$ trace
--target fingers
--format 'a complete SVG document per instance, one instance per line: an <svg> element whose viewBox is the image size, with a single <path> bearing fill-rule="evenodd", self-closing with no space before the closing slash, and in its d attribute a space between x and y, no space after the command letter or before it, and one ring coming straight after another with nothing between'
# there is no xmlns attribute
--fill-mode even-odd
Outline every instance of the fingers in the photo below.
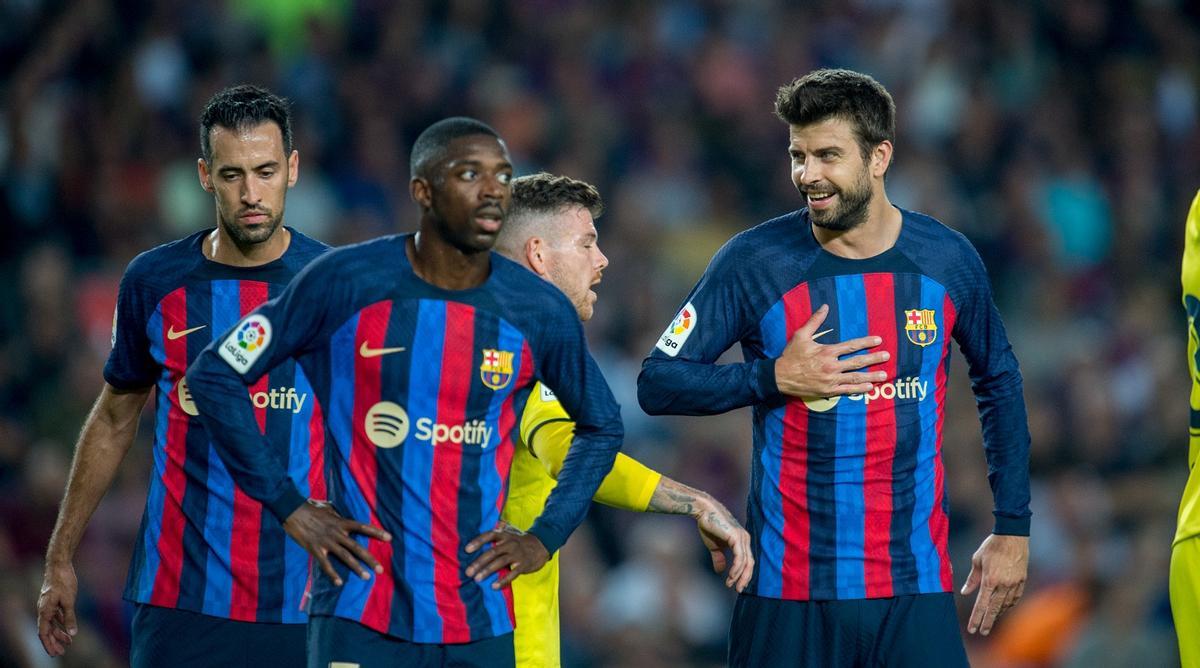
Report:
<svg viewBox="0 0 1200 668"><path fill-rule="evenodd" d="M981 577L981 569L976 560L973 560L971 570L961 590L962 595L969 595L980 585Z"/></svg>
<svg viewBox="0 0 1200 668"><path fill-rule="evenodd" d="M853 355L836 361L836 369L844 375L856 375L848 372L879 365L887 362L890 358L890 354L887 350L863 355ZM871 377L867 380L883 380L887 376L881 371L859 374Z"/></svg>
<svg viewBox="0 0 1200 668"><path fill-rule="evenodd" d="M349 567L349 569L359 576L361 579L366 580L370 578L370 574L363 566L359 560L345 545L339 543L329 548L329 552Z"/></svg>
<svg viewBox="0 0 1200 668"><path fill-rule="evenodd" d="M392 538L391 534L381 528L353 521L347 520L344 527L347 532L361 534L386 542L390 542Z"/></svg>
<svg viewBox="0 0 1200 668"><path fill-rule="evenodd" d="M329 560L327 554L327 550L321 549L314 552L313 555L317 560L321 568L324 572L337 586L341 586L343 582Z"/></svg>
<svg viewBox="0 0 1200 668"><path fill-rule="evenodd" d="M365 563L372 570L376 573L382 574L385 571L383 567L369 550L357 542L352 539L347 538L345 543L358 559ZM369 576L359 568L355 568L362 578L367 580Z"/></svg>
<svg viewBox="0 0 1200 668"><path fill-rule="evenodd" d="M495 529L484 533L477 536L466 545L465 550L468 554L473 553L490 543L496 540L500 537L501 533L499 529Z"/></svg>
<svg viewBox="0 0 1200 668"><path fill-rule="evenodd" d="M877 346L882 344L882 338L878 336L866 336L828 345L828 349L833 353L839 357ZM860 366L879 363L888 359L888 353L883 351L860 357L867 359L877 359L877 361L865 362ZM882 359L878 358L883 355Z"/></svg>
<svg viewBox="0 0 1200 668"><path fill-rule="evenodd" d="M983 615L980 621L979 632L985 636L989 634L996 620L1006 607L1009 592L998 589L993 589L992 594L987 605L985 606Z"/></svg>
<svg viewBox="0 0 1200 668"><path fill-rule="evenodd" d="M503 548L501 543L497 542L496 546L480 555L467 569L466 575L473 578L476 582L481 582L492 574L508 565L510 557L508 550Z"/></svg>
<svg viewBox="0 0 1200 668"><path fill-rule="evenodd" d="M497 590L509 585L520 575L527 571L514 565L514 567L509 569L507 572L501 573L501 577L492 585L492 588Z"/></svg>
<svg viewBox="0 0 1200 668"><path fill-rule="evenodd" d="M77 634L77 622L73 602L69 604L63 602L59 607L61 612L62 630L67 636L67 643L71 642L69 638Z"/></svg>
<svg viewBox="0 0 1200 668"><path fill-rule="evenodd" d="M71 638L63 633L52 620L51 610L58 610L58 604L48 602L43 605L39 605L38 618L38 635L44 649L50 657L60 656L65 653L66 649L70 642Z"/></svg>
<svg viewBox="0 0 1200 668"><path fill-rule="evenodd" d="M741 593L749 583L753 573L754 560L750 548L750 536L745 530L740 530L738 535L732 543L733 558L733 565L729 572L730 577L727 581L727 586L734 586L737 592Z"/></svg>
<svg viewBox="0 0 1200 668"><path fill-rule="evenodd" d="M979 631L982 622L986 612L991 604L991 600L993 593L993 589L989 586L985 585L980 590L970 616L968 624L968 632L973 634Z"/></svg>
<svg viewBox="0 0 1200 668"><path fill-rule="evenodd" d="M828 306L823 304L816 310L812 314L805 324L798 329L792 339L804 341L811 340L819 327L825 320L829 311Z"/></svg>
<svg viewBox="0 0 1200 668"><path fill-rule="evenodd" d="M727 561L723 550L719 548L714 549L709 549L712 562L713 569L715 573L721 573L725 571L727 565Z"/></svg>

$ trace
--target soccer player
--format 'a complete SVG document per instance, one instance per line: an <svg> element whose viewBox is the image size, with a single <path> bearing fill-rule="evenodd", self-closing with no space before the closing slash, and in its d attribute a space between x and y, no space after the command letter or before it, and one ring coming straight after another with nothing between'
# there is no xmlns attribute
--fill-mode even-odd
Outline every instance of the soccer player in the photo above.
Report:
<svg viewBox="0 0 1200 668"><path fill-rule="evenodd" d="M975 554L963 594L980 587L967 630L987 634L998 615L1020 599L1027 569L1029 520L1028 432L1019 369L992 298L984 266L970 242L931 217L892 206L885 193L884 178L893 156L895 106L888 92L871 77L846 70L817 70L779 89L775 113L788 124L792 177L807 206L737 235L719 251L642 367L638 400L649 413L712 414L752 405L754 446L748 516L757 567L748 588L737 598L730 635L730 664L737 666L815 665L966 666L966 655L956 622L947 541L948 512L941 449L951 338L957 341L965 357L979 409L994 501L995 528ZM746 362L717 365L715 361L732 344L740 342Z"/></svg>
<svg viewBox="0 0 1200 668"><path fill-rule="evenodd" d="M512 204L495 249L555 285L570 299L581 321L590 320L597 295L591 288L599 283L608 260L600 250L594 220L604 211L600 195L592 185L567 177L541 173L516 179L512 182ZM726 571L726 547L734 555L725 584L739 590L747 584L753 569L749 535L723 505L709 495L661 475L621 453L595 495L596 502L633 511L688 515L696 519L702 539L710 551L715 572ZM501 518L518 529L527 529L541 512L570 446L575 426L552 392L540 385L536 387L523 412L509 482L509 493ZM514 636L517 666L525 668L552 668L560 665L558 558L556 554L541 571L517 578L512 584L517 625ZM485 543L491 536L484 534L471 543L468 550Z"/></svg>
<svg viewBox="0 0 1200 668"><path fill-rule="evenodd" d="M140 254L127 268L119 291L112 350L104 370L105 384L82 429L64 498L47 552L44 583L38 602L39 637L51 657L65 653L76 630L74 555L87 524L134 439L140 413L153 387L157 389L152 479L124 595L134 604L131 659L133 666L296 665L304 662L305 616L299 606L308 571L308 554L285 536L278 520L238 487L212 449L211 435L201 423L184 378L185 368L215 336L282 289L303 266L326 250L324 245L282 225L286 192L299 178L299 154L293 149L289 107L284 100L257 86L238 86L221 91L207 103L199 122L202 156L197 162L200 183L214 198L217 226ZM303 494L323 497L321 411L305 373L293 364L283 364L240 395L253 408L264 451L286 463L286 473Z"/></svg>
<svg viewBox="0 0 1200 668"><path fill-rule="evenodd" d="M1185 245L1182 266L1183 300L1188 319L1188 365L1192 382L1190 400L1191 414L1189 434L1189 477L1181 500L1171 558L1169 584L1171 605L1179 644L1181 664L1185 666L1200 665L1200 553L1200 475L1197 471L1196 461L1200 451L1200 336L1197 320L1200 316L1200 191L1192 203L1186 222Z"/></svg>
<svg viewBox="0 0 1200 668"><path fill-rule="evenodd" d="M421 134L412 148L410 193L422 211L418 233L386 237L329 252L306 268L277 299L265 304L205 350L187 373L193 398L219 443L235 480L282 517L305 502L279 461L267 453L242 390L289 356L305 371L325 412L330 502L340 514L385 530L395 539L365 543L382 567L369 579L346 578L346 565L330 566L320 546L302 540L323 566L314 572L309 629L309 665L322 668L338 662L363 666L422 665L513 666L511 589L505 586L519 574L540 569L582 520L593 494L611 467L623 437L618 405L586 348L581 325L569 301L556 288L512 262L490 252L509 206L512 168L507 149L493 129L474 119L452 118L435 123ZM499 524L520 415L538 380L554 390L577 425L574 441L543 513L526 533L507 528L468 568L467 541Z"/></svg>

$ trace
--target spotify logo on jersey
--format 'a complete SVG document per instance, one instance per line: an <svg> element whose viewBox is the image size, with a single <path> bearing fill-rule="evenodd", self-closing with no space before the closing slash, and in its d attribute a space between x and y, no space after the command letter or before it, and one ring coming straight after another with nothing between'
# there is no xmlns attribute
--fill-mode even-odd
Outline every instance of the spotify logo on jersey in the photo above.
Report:
<svg viewBox="0 0 1200 668"><path fill-rule="evenodd" d="M382 448L394 448L403 442L409 433L409 418L404 408L393 402L383 401L377 403L368 410L364 423L364 430L369 440L375 445Z"/></svg>

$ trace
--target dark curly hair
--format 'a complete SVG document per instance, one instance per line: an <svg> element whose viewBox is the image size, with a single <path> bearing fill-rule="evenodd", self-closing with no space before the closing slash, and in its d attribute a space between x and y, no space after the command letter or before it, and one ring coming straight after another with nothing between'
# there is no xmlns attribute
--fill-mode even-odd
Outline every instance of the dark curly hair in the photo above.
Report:
<svg viewBox="0 0 1200 668"><path fill-rule="evenodd" d="M236 130L250 128L268 121L276 123L281 131L285 155L291 155L293 140L290 109L288 101L259 86L244 84L223 89L209 100L200 116L200 136L202 155L205 161L211 163L212 159L211 134L213 127L218 126Z"/></svg>
<svg viewBox="0 0 1200 668"><path fill-rule="evenodd" d="M894 142L896 109L892 97L880 83L868 75L844 69L820 69L812 72L781 87L776 95L775 114L789 125L806 126L833 118L843 119L851 123L862 153L865 158L875 146L884 141Z"/></svg>

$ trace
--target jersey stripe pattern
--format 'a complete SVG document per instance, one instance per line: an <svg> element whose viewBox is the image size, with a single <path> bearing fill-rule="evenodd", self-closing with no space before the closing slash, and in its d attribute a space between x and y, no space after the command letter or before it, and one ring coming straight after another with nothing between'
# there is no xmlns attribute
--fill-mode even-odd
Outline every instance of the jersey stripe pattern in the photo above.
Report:
<svg viewBox="0 0 1200 668"><path fill-rule="evenodd" d="M942 332L953 330L955 312L943 286L918 274L873 273L822 278L796 286L771 307L760 324L765 355L777 358L795 332L812 316L812 303L831 306L823 328L832 342L877 334L891 357L884 369L896 381L871 393L835 399L792 400L762 413L763 445L755 457L749 522L760 543L757 590L761 595L792 599L888 598L897 591L934 592L950 588L950 564L946 553L947 513L940 453L942 413L940 401L920 401L944 395L950 350L944 335L928 346L917 346L903 337L906 308L896 309L896 303L935 313L933 325Z"/></svg>
<svg viewBox="0 0 1200 668"><path fill-rule="evenodd" d="M336 497L360 521L404 529L389 543L370 541L368 547L384 567L384 573L368 582L350 576L343 587L317 584L312 612L354 619L375 630L418 642L461 643L512 631L511 589L492 590L493 577L480 584L464 574L473 557L461 549L471 538L495 526L500 517L516 434L514 401L532 381L533 363L526 338L505 320L462 303L420 298L413 304L379 301L364 308L335 331L330 340L330 425L340 452L335 473ZM387 397L408 396L405 408L397 412L409 433L402 447L380 447L378 434L369 431L390 428L390 419L379 406ZM478 351L513 352L512 378L499 390L482 382ZM397 354L363 356L362 350L398 350Z"/></svg>
<svg viewBox="0 0 1200 668"><path fill-rule="evenodd" d="M116 343L105 376L115 387L137 386L141 376L156 386L153 464L148 497L124 596L134 602L193 611L241 621L301 623L307 620L301 604L309 566L306 551L286 537L278 520L236 486L197 416L183 373L191 361L218 335L284 287L288 279L325 246L293 232L293 248L285 257L258 270L226 267L203 259L199 244L202 233L139 256L125 278L119 311L117 338L136 341ZM279 457L287 462L289 474L306 495L326 496L323 474L324 433L321 412L307 378L295 364L279 366L249 389L260 431L268 436ZM150 361L149 372L130 373L137 365L125 359L140 346ZM142 304L149 316L139 318L135 305ZM141 319L143 330L132 330Z"/></svg>

